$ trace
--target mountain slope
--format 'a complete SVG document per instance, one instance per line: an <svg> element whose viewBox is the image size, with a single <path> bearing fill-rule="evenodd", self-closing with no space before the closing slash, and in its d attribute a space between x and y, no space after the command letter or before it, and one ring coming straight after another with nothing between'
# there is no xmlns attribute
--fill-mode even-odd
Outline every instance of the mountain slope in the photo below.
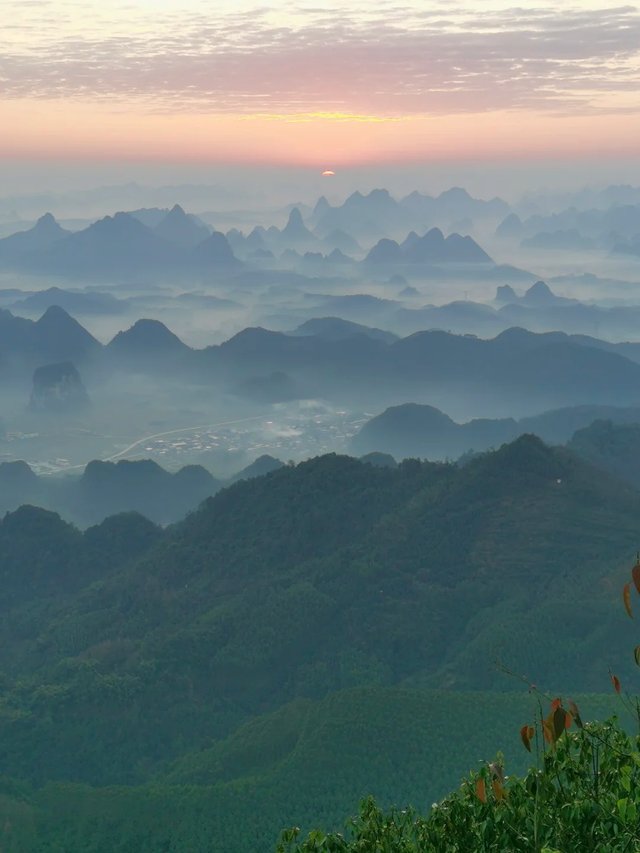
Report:
<svg viewBox="0 0 640 853"><path fill-rule="evenodd" d="M0 720L0 759L9 774L33 778L63 778L103 783L142 781L150 769L232 731L241 721L295 699L362 685L410 683L449 689L505 689L504 677L494 666L497 657L514 670L570 691L600 687L610 664L626 678L625 651L633 646L633 629L620 616L618 575L637 547L640 494L561 450L552 450L529 436L461 467L406 462L395 468L378 468L344 457L327 456L236 484L208 500L135 563L109 573L34 623L29 618L28 600L7 622L21 636L20 655L5 641L0 660L9 680L4 702L8 714ZM34 699L43 689L52 697L43 708Z"/></svg>

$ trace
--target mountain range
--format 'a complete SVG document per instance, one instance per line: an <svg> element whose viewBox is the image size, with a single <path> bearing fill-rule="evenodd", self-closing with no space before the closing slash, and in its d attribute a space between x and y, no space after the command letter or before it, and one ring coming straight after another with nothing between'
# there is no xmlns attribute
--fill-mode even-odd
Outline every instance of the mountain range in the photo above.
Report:
<svg viewBox="0 0 640 853"><path fill-rule="evenodd" d="M518 420L512 418L490 419L475 419L459 424L434 406L409 403L389 408L367 421L351 441L351 448L358 456L375 452L387 453L398 459L409 457L425 458L430 460L457 459L467 453L485 451L511 441L524 434L533 434L553 444L563 444L569 442L569 446L581 455L582 440L586 444L587 437L595 434L591 426L594 421L626 426L631 436L640 422L640 407L622 408L607 406L590 405L562 408ZM593 453L587 457L602 468L602 457ZM611 472L621 477L624 463Z"/></svg>
<svg viewBox="0 0 640 853"><path fill-rule="evenodd" d="M190 349L158 321L141 320L104 347L60 307L52 307L36 322L0 312L0 362L7 376L19 368L32 370L49 363L71 362L85 377L85 365L98 364L136 373L155 373L158 377L183 376L198 384L222 384L228 387L274 374L283 374L292 380L300 396L343 400L353 396L374 402L430 399L436 406L449 401L468 402L468 410L481 414L495 406L498 412L510 401L509 415L527 414L562 405L599 404L630 406L640 403L640 347L636 344L612 344L597 339L556 333L536 334L514 327L491 339L426 330L397 340L376 334L342 333L338 336L289 334L257 328L245 329L222 344L199 350Z"/></svg>
<svg viewBox="0 0 640 853"><path fill-rule="evenodd" d="M492 259L471 237L453 233L446 237L439 228L433 228L420 237L413 230L401 244L384 237L370 250L365 259L365 263L368 267L425 264L435 265L445 263L464 263L489 264L493 263Z"/></svg>
<svg viewBox="0 0 640 853"><path fill-rule="evenodd" d="M103 278L193 269L212 270L219 268L227 269L238 265L226 237L218 232L209 233L208 229L191 218L179 206L175 206L161 220L155 228L147 227L137 216L123 212L101 219L82 230L70 234L60 228L50 214L43 216L31 230L0 239L0 265L7 268L57 276Z"/></svg>
<svg viewBox="0 0 640 853"><path fill-rule="evenodd" d="M100 523L110 515L134 512L140 513L155 523L164 525L178 521L197 508L202 501L230 483L261 476L282 466L283 462L267 455L263 455L225 481L214 477L204 467L197 465L185 466L173 474L151 460L122 460L115 462L94 460L87 465L81 475L39 476L24 461L0 462L0 514L14 511L24 504L34 505L58 513L67 520L83 527Z"/></svg>
<svg viewBox="0 0 640 853"><path fill-rule="evenodd" d="M309 220L315 232L324 237L337 230L347 232L358 240L368 241L389 235L396 237L414 229L421 230L437 224L455 230L458 223L476 219L494 221L502 219L509 213L509 204L499 199L485 201L473 198L463 188L452 188L435 197L415 191L398 201L391 196L387 190L376 189L365 195L356 191L339 206L331 206L325 197L320 197Z"/></svg>

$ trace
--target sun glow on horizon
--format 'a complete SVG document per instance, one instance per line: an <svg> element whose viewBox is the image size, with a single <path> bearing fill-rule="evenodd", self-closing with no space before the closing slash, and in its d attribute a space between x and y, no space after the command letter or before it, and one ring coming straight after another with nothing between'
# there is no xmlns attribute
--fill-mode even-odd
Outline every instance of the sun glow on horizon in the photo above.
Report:
<svg viewBox="0 0 640 853"><path fill-rule="evenodd" d="M214 9L204 0L113 0L108 9L95 0L41 0L35 5L5 0L12 22L0 71L4 90L0 108L0 157L45 157L254 162L309 164L320 170L328 150L337 166L356 163L461 158L633 155L640 127L640 9L588 0L557 6L525 0L516 8L505 0L464 0L445 10L436 0L408 0L401 10L388 0L373 9L361 3L330 3L323 10L277 0L266 8L248 0L219 0Z"/></svg>

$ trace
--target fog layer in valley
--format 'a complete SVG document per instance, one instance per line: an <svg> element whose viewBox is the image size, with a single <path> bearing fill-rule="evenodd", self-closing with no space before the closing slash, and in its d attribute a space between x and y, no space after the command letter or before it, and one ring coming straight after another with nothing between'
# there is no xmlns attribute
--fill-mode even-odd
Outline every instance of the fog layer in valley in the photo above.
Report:
<svg viewBox="0 0 640 853"><path fill-rule="evenodd" d="M387 453L440 459L497 446L528 430L561 443L602 415L628 423L640 402L640 189L623 185L551 195L529 194L519 199L477 198L457 186L434 194L416 190L394 195L383 189L281 205L233 208L211 188L177 186L156 190L135 187L0 198L0 375L3 384L1 462L24 461L35 476L76 483L92 460L116 462L150 459L172 474L194 464L221 483L265 455L284 463L330 452ZM566 427L550 432L542 413L557 411ZM137 204L124 212L110 205L124 197ZM203 477L192 501L213 488Z"/></svg>

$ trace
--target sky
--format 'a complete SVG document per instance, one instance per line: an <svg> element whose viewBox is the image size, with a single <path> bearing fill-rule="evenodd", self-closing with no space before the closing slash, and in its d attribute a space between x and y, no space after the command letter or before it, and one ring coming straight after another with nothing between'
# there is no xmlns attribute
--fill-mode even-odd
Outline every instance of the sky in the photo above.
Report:
<svg viewBox="0 0 640 853"><path fill-rule="evenodd" d="M6 176L15 162L28 172L30 164L116 164L258 167L288 167L320 172L441 163L636 163L640 136L640 7L593 0L549 3L522 0L516 5L500 0L380 0L376 3L214 0L0 0L3 22L0 37L0 162Z"/></svg>

